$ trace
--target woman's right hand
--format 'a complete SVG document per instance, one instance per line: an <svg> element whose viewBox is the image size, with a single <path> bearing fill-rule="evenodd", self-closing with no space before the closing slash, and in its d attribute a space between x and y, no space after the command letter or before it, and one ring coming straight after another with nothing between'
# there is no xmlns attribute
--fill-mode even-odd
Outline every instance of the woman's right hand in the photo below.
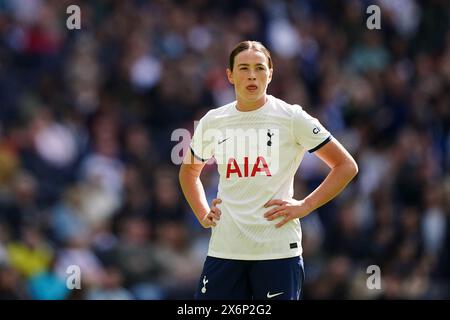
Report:
<svg viewBox="0 0 450 320"><path fill-rule="evenodd" d="M201 222L202 226L205 228L215 227L217 225L215 221L220 219L221 212L219 208L218 209L217 204L221 203L223 201L220 199L216 198L212 200L212 205L209 212L204 217Z"/></svg>

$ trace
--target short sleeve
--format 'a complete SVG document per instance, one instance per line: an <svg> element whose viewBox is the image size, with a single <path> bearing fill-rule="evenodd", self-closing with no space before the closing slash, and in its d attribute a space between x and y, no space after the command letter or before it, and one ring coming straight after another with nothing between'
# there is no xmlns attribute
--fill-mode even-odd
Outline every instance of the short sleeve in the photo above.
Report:
<svg viewBox="0 0 450 320"><path fill-rule="evenodd" d="M207 114L202 118L201 118L195 130L191 141L190 148L193 155L199 160L203 162L209 160L214 154L214 136L208 133L207 118Z"/></svg>
<svg viewBox="0 0 450 320"><path fill-rule="evenodd" d="M315 118L310 115L299 106L294 104L294 110L293 131L294 137L297 143L301 145L311 153L319 149L324 145L330 141L332 137L329 131Z"/></svg>

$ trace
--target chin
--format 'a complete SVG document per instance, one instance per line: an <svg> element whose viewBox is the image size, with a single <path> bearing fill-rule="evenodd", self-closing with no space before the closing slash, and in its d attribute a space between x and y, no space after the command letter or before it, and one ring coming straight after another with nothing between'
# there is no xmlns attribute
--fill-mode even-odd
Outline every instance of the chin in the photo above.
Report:
<svg viewBox="0 0 450 320"><path fill-rule="evenodd" d="M247 94L245 97L246 100L253 102L255 102L263 98L264 97L264 93L254 93L252 94Z"/></svg>

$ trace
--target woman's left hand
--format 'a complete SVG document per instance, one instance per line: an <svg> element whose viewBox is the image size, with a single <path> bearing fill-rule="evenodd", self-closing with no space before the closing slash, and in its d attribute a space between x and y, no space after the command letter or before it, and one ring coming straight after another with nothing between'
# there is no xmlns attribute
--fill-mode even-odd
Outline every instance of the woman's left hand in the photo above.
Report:
<svg viewBox="0 0 450 320"><path fill-rule="evenodd" d="M295 200L293 199L288 201L284 200L276 199L272 199L263 206L266 208L273 206L277 206L264 214L264 217L269 221L273 220L280 217L284 217L284 219L275 225L276 229L282 226L291 220L298 218L302 218L308 214L312 211L309 207L304 200Z"/></svg>

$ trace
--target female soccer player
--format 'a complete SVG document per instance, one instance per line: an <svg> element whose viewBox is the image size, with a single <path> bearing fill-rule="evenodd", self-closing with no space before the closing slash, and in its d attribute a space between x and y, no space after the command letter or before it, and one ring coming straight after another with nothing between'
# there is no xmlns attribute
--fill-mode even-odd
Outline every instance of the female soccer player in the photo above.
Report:
<svg viewBox="0 0 450 320"><path fill-rule="evenodd" d="M307 113L298 105L292 105L266 93L272 78L273 68L270 53L260 42L245 41L238 44L231 52L226 72L229 82L234 85L236 101L208 112L199 122L190 145L191 149L180 169L179 177L182 190L190 206L203 227L212 229L208 252L195 297L199 299L299 299L304 278L302 255L300 219L332 199L339 194L358 172L357 164L346 150L318 121ZM302 200L293 199L293 182L295 174L306 150L314 153L329 166L330 172L321 184L311 193ZM209 206L199 177L206 161L214 156L220 176L217 198Z"/></svg>

